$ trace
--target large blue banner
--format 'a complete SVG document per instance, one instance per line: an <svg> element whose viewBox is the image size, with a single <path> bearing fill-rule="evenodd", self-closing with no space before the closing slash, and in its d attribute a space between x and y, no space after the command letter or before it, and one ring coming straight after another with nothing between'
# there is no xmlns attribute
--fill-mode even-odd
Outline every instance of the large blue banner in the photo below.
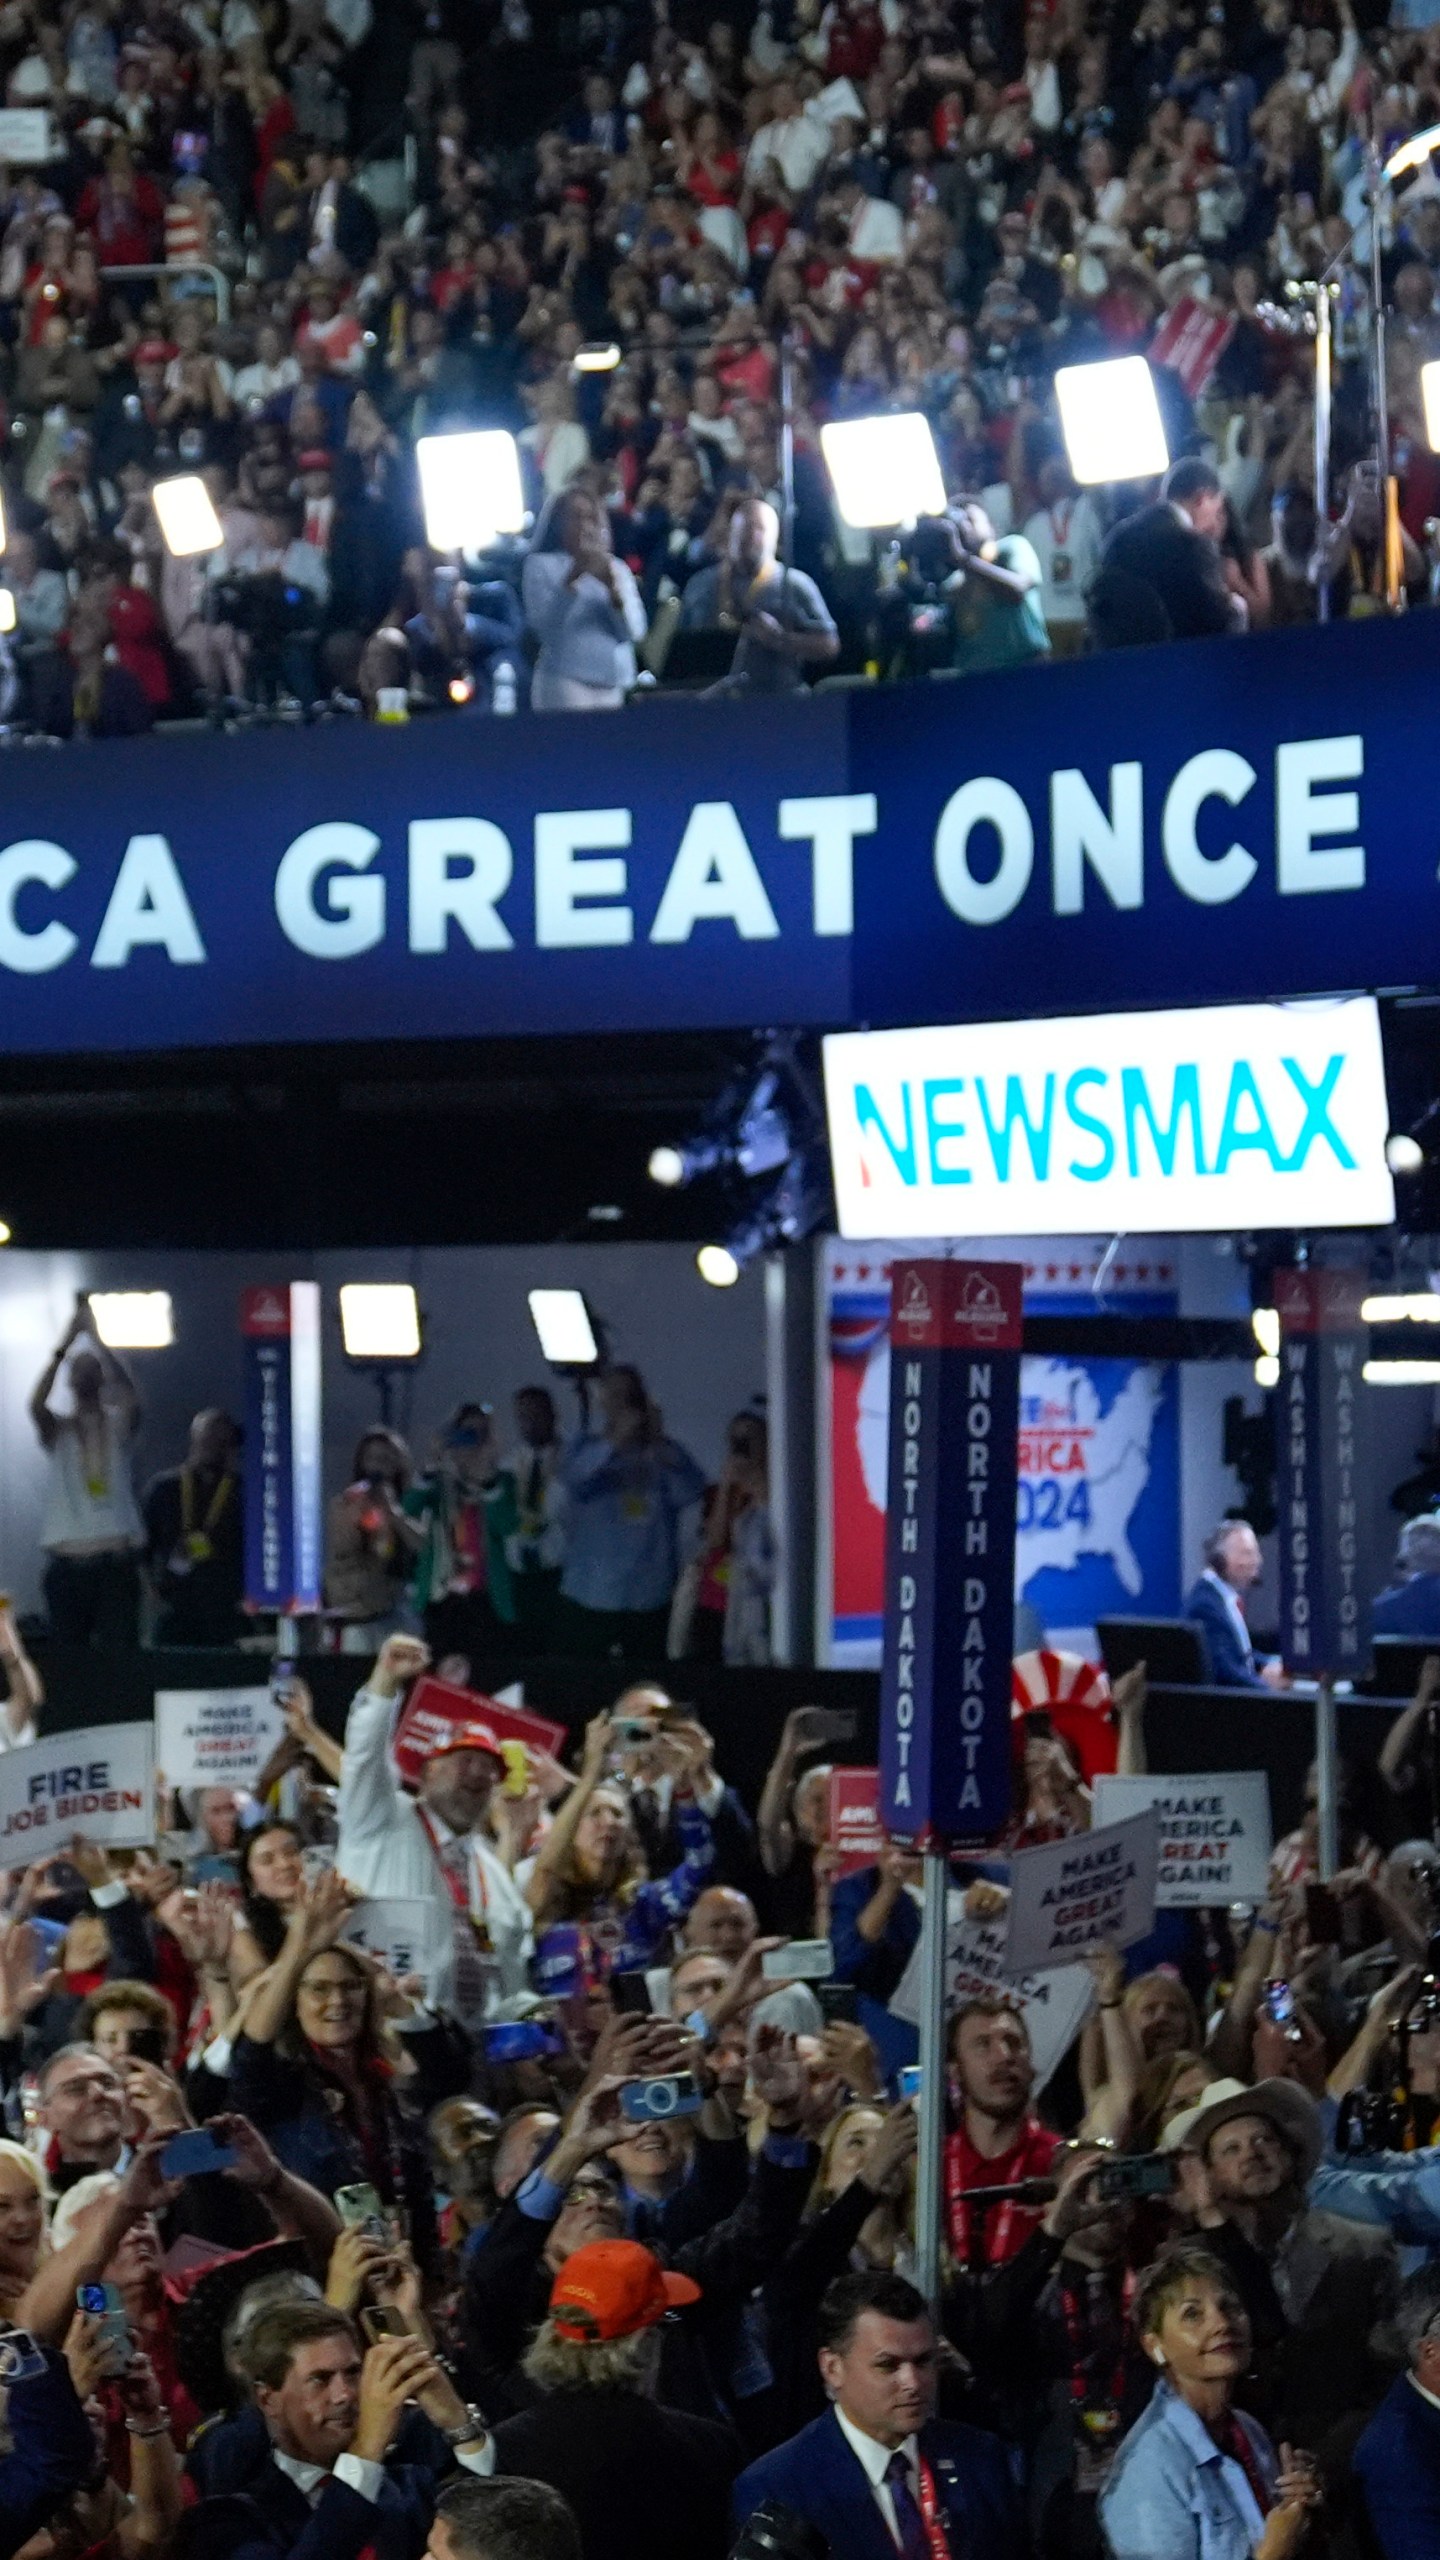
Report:
<svg viewBox="0 0 1440 2560"><path fill-rule="evenodd" d="M482 719L74 746L59 754L8 754L0 859L0 1046L33 1051L790 1023L920 1023L1390 987L1434 980L1440 955L1440 900L1432 827L1440 760L1434 711L1440 615L1162 648L1006 675L776 702L650 701L618 716Z"/></svg>

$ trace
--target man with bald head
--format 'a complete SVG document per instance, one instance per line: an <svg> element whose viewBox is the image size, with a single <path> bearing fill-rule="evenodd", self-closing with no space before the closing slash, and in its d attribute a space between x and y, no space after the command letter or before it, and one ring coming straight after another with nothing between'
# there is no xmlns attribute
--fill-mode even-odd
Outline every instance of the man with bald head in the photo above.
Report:
<svg viewBox="0 0 1440 2560"><path fill-rule="evenodd" d="M738 1964L758 1934L758 1918L753 1904L745 1893L726 1885L710 1886L699 1895L686 1920L682 1934L686 1951L709 1950L728 1964Z"/></svg>
<svg viewBox="0 0 1440 2560"><path fill-rule="evenodd" d="M147 1573L161 1606L154 1639L157 1646L228 1646L243 1632L243 1494L238 1462L240 1426L221 1408L204 1408L192 1420L185 1462L152 1478L143 1500Z"/></svg>
<svg viewBox="0 0 1440 2560"><path fill-rule="evenodd" d="M690 579L682 596L680 628L693 631L735 628L738 635L730 671L714 690L725 694L792 693L804 688L807 671L830 663L838 655L839 639L834 620L816 583L803 572L778 564L779 519L773 506L759 497L740 498L730 519L724 560Z"/></svg>

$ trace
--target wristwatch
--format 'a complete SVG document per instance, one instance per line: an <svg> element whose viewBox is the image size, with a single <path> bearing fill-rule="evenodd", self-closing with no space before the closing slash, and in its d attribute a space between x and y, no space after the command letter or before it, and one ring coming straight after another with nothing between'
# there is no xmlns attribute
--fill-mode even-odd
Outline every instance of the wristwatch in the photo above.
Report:
<svg viewBox="0 0 1440 2560"><path fill-rule="evenodd" d="M487 2423L482 2414L473 2404L466 2404L465 2418L461 2423L441 2429L444 2440L453 2450L485 2439L489 2432Z"/></svg>

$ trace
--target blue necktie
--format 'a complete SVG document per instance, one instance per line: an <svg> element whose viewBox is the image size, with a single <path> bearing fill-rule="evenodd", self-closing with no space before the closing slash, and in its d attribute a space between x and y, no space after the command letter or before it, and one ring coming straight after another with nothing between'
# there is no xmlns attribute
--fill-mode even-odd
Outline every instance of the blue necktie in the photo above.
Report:
<svg viewBox="0 0 1440 2560"><path fill-rule="evenodd" d="M886 2469L885 2478L890 2490L902 2560L929 2560L929 2541L921 2514L910 2485L909 2468L904 2452L897 2450L891 2457Z"/></svg>

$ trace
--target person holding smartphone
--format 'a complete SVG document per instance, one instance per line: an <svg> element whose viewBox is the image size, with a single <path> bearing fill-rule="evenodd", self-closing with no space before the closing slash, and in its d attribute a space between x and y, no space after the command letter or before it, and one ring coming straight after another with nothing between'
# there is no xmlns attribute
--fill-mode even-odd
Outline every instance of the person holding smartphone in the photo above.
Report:
<svg viewBox="0 0 1440 2560"><path fill-rule="evenodd" d="M31 1395L30 1415L49 1464L49 1485L41 1541L47 1557L43 1586L51 1631L58 1641L133 1651L138 1641L140 1584L139 1559L146 1536L131 1477L131 1447L140 1422L140 1403L132 1382L119 1360L98 1341L87 1293L81 1291L67 1327ZM70 1398L69 1409L56 1411L51 1402L63 1367Z"/></svg>
<svg viewBox="0 0 1440 2560"><path fill-rule="evenodd" d="M760 1856L767 1881L761 1915L765 1927L787 1937L806 1937L816 1928L817 1859L829 1842L829 1764L822 1762L802 1771L800 1763L811 1754L854 1738L854 1712L803 1705L787 1714L775 1757L767 1774L757 1813Z"/></svg>
<svg viewBox="0 0 1440 2560"><path fill-rule="evenodd" d="M440 1433L432 1466L403 1496L403 1508L413 1528L415 1550L414 1603L423 1620L426 1640L436 1660L452 1652L482 1659L515 1620L516 1609L507 1542L517 1530L519 1517L513 1476L502 1467L491 1406L471 1400L458 1406Z"/></svg>
<svg viewBox="0 0 1440 2560"><path fill-rule="evenodd" d="M341 1619L340 1651L372 1656L389 1633L414 1629L405 1601L417 1554L425 1540L425 1526L405 1509L404 1498L414 1473L409 1450L398 1434L384 1428L365 1433L357 1445L349 1483L328 1505L325 1583L327 1606Z"/></svg>

